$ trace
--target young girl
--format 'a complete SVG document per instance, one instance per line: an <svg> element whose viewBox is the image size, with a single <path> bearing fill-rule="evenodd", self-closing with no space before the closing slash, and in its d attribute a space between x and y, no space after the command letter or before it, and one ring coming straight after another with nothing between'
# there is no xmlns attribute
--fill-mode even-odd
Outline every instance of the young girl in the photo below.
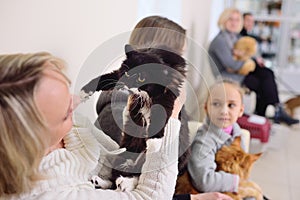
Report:
<svg viewBox="0 0 300 200"><path fill-rule="evenodd" d="M205 105L205 110L207 114L207 117L203 126L198 131L192 145L192 154L188 165L188 169L194 185L199 191L206 192L216 191L221 192L238 192L239 176L221 171L216 172L215 153L224 145L230 145L234 139L236 137L241 135L241 130L239 126L236 122L238 118L243 114L244 106L242 101L243 97L243 92L239 84L230 80L224 80L218 80L210 89ZM244 141L242 137L242 146L244 149Z"/></svg>

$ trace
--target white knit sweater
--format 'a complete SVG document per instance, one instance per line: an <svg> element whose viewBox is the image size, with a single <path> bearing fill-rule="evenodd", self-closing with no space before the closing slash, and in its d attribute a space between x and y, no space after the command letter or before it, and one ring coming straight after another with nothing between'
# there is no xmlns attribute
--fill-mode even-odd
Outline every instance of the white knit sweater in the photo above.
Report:
<svg viewBox="0 0 300 200"><path fill-rule="evenodd" d="M35 188L28 193L25 193L19 196L12 196L8 199L31 199L38 200L42 199L51 200L68 199L72 200L99 199L141 200L152 199L164 199L162 200L172 199L177 175L178 137L180 126L180 122L175 119L170 119L165 130L165 136L161 139L152 139L148 140L147 145L146 161L142 169L142 173L137 186L132 192L118 192L111 190L94 189L94 187L88 179L98 168L103 177L108 176L109 170L98 164L98 160L104 159L111 154L119 153L118 146L115 142L102 132L97 129L85 118L76 115L75 120L76 125L72 130L64 139L65 145L65 149L58 149L45 156L40 165L40 171L48 178L38 182Z"/></svg>

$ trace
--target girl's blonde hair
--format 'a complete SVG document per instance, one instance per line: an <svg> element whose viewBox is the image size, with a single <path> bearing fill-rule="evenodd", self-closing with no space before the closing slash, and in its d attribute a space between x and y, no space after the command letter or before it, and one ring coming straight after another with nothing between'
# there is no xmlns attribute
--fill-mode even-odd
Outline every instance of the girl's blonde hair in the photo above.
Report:
<svg viewBox="0 0 300 200"><path fill-rule="evenodd" d="M133 46L134 48L139 49L144 48L159 47L164 46L169 49L177 53L181 54L183 50L186 40L186 30L176 23L164 17L158 16L150 16L143 19L137 24L132 32L129 40L129 44Z"/></svg>
<svg viewBox="0 0 300 200"><path fill-rule="evenodd" d="M229 78L221 77L219 77L214 84L209 87L208 94L206 99L206 103L207 103L210 97L210 91L216 86L222 84L227 84L235 88L237 88L235 89L239 92L241 99L242 103L243 102L243 98L245 93L245 88L242 87L238 82L233 80Z"/></svg>
<svg viewBox="0 0 300 200"><path fill-rule="evenodd" d="M242 13L236 8L228 8L224 10L221 14L218 20L218 26L221 30L225 30L225 24L229 19L232 14L235 13L239 14L240 20L240 25L238 30L236 30L236 32L240 32L242 30L243 26L243 20Z"/></svg>
<svg viewBox="0 0 300 200"><path fill-rule="evenodd" d="M37 86L43 75L43 70L49 66L57 68L61 70L64 65L63 61L47 53L42 52L33 54L22 54L0 55L0 125L1 129L0 146L0 155L1 159L0 172L0 196L12 194L19 194L30 189L36 180L42 178L38 172L38 167L47 147L47 128L46 123L38 109L35 100L35 91Z"/></svg>

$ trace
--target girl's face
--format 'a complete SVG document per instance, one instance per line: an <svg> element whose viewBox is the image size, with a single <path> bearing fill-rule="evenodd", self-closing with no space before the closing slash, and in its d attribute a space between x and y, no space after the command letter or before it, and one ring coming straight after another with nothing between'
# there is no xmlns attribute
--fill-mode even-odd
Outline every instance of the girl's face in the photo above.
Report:
<svg viewBox="0 0 300 200"><path fill-rule="evenodd" d="M223 83L225 84L219 84L213 87L210 92L210 97L207 101L205 107L208 116L213 124L220 128L226 128L233 124L237 121L238 117L242 116L244 109L244 107L242 103L242 99L241 95L235 86L233 86L227 83Z"/></svg>
<svg viewBox="0 0 300 200"><path fill-rule="evenodd" d="M44 74L36 90L36 102L39 109L41 113L44 117L46 121L50 131L50 149L54 148L60 144L64 136L69 132L72 127L72 119L73 103L72 97L69 91L69 85L67 81L61 74L56 71L52 69L45 69Z"/></svg>
<svg viewBox="0 0 300 200"><path fill-rule="evenodd" d="M229 18L225 23L225 29L230 32L234 33L238 33L240 31L240 27L242 22L242 19L240 13L236 12L235 12L231 13L231 14Z"/></svg>

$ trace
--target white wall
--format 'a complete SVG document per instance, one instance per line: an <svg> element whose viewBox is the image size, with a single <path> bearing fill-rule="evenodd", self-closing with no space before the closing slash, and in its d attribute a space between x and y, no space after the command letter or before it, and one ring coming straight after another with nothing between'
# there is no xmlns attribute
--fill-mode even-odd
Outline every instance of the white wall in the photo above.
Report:
<svg viewBox="0 0 300 200"><path fill-rule="evenodd" d="M85 80L88 80L98 75L96 71L81 70L83 65L92 52L105 42L122 33L132 30L137 21L137 0L127 0L125 1L115 0L28 0L24 1L16 0L0 0L0 22L1 26L0 37L0 54L10 53L47 51L55 55L64 59L68 65L67 73L73 83L71 91L76 93L79 87L83 86ZM78 107L78 111L87 116L93 121L95 117L95 101L91 100ZM106 52L98 56L100 60L104 61L110 52ZM96 70L103 71L106 66L99 64ZM115 49L124 50L119 47Z"/></svg>
<svg viewBox="0 0 300 200"><path fill-rule="evenodd" d="M148 4L143 0L127 0L125 1L115 0L28 0L24 1L14 0L0 0L0 22L1 26L0 39L0 54L9 53L47 51L55 55L64 59L68 64L68 75L75 84L78 84L78 80L83 81L82 76L94 77L99 73L92 70L81 70L83 66L89 64L91 58L97 58L99 63L97 70L102 71L106 68L110 59L113 62L115 52L119 53L124 51L119 46L109 49L111 52L105 52L105 48L99 49L99 46L109 45L110 39L116 38L123 42L130 31L141 17L143 13L139 12L138 6ZM190 39L193 43L188 50L187 58L201 71L207 67L205 63L205 54L197 47L206 47L208 39L211 7L212 2L209 0L178 0L170 7L170 0L161 2L157 0L151 0L155 5L151 8L156 12L147 11L147 14L160 14L177 22L185 28ZM94 102L88 102L82 110L90 114L94 109ZM195 89L200 85L199 76L190 77L190 82ZM174 8L176 2L176 6L182 6L182 9ZM203 95L198 90L196 95ZM147 5L143 10L147 10ZM101 55L101 50L104 51Z"/></svg>
<svg viewBox="0 0 300 200"><path fill-rule="evenodd" d="M207 51L210 33L210 25L216 23L212 19L212 11L216 8L212 7L214 1L210 0L204 0L200 1L196 0L187 0L183 2L183 17L182 22L183 26L187 29L187 34L189 39L188 44L188 50L187 59L189 64L188 80L192 87L187 91L189 97L192 95L195 98L188 98L186 103L189 114L196 120L202 120L204 116L203 108L203 104L206 97L206 92L207 88L211 83L214 80L212 75L208 61L208 56Z"/></svg>
<svg viewBox="0 0 300 200"><path fill-rule="evenodd" d="M47 51L66 60L69 66L68 73L71 79L75 80L81 66L90 53L101 44L112 37L126 31L130 31L136 23L137 17L137 0L127 0L125 1L113 0L28 0L24 1L16 0L2 0L0 3L0 20L1 28L0 37L0 53L34 52L39 51Z"/></svg>
<svg viewBox="0 0 300 200"><path fill-rule="evenodd" d="M182 14L182 4L183 0L138 0L138 18L141 19L147 16L152 15L161 15L177 23L181 24Z"/></svg>

